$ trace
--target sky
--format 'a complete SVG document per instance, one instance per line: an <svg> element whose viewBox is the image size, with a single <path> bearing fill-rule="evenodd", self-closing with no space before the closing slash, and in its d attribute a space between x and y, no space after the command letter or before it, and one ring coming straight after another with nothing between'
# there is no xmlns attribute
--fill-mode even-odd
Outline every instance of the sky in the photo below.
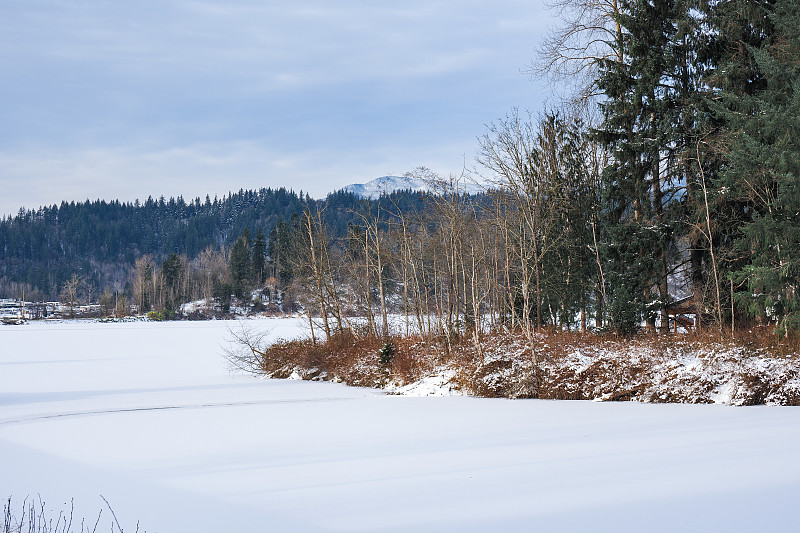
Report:
<svg viewBox="0 0 800 533"><path fill-rule="evenodd" d="M320 197L348 185L425 166L444 176L473 166L478 139L487 125L516 108L538 111L547 99L546 85L526 73L539 42L553 22L542 3L518 0L387 1L151 0L124 2L109 0L3 0L0 11L0 216L67 201L183 196L186 200L246 189L286 187Z"/></svg>

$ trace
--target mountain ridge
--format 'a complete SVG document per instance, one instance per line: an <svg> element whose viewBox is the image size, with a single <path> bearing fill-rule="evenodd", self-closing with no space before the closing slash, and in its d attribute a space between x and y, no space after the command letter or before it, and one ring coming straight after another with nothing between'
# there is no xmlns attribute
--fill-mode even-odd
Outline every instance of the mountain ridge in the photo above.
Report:
<svg viewBox="0 0 800 533"><path fill-rule="evenodd" d="M408 176L396 176L388 175L379 177L365 183L356 183L345 186L342 190L356 195L362 198L366 198L374 200L385 194L389 194L394 191L401 190L406 190L430 192L436 192L437 186L437 182ZM463 183L460 187L463 193L472 194L477 194L484 191L484 188L477 184L471 183ZM445 185L443 181L440 181L441 185Z"/></svg>

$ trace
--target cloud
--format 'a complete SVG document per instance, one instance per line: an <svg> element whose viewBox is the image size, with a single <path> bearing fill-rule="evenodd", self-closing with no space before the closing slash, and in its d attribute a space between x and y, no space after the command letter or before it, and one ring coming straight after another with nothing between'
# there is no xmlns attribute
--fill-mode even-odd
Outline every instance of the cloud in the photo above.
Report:
<svg viewBox="0 0 800 533"><path fill-rule="evenodd" d="M542 90L519 73L532 57L536 36L549 22L538 3L520 0L472 1L409 0L405 3L305 0L290 3L258 0L142 0L134 3L105 0L10 0L0 4L0 98L4 103L4 126L0 131L0 181L6 191L0 212L15 212L19 205L34 206L69 199L194 195L269 184L274 176L318 195L351 182L404 171L423 163L442 172L459 171L485 124L504 114L512 106L537 108Z"/></svg>
<svg viewBox="0 0 800 533"><path fill-rule="evenodd" d="M343 151L310 147L294 151L274 150L258 142L248 141L197 144L161 150L144 147L25 153L0 153L0 175L4 176L4 193L0 199L0 217L16 214L20 207L30 209L72 201L117 199L126 202L160 196L171 197L182 196L186 199L221 196L233 191L266 187L302 190L318 198L352 183L368 181L380 175L398 175L424 165L445 174L451 169L461 169L466 153L473 151L471 138L448 144L404 146L374 144L361 150Z"/></svg>

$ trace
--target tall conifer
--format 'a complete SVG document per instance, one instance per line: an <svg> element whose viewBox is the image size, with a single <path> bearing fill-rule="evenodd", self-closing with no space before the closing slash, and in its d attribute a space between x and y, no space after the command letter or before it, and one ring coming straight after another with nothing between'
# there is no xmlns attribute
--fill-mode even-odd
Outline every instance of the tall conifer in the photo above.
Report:
<svg viewBox="0 0 800 533"><path fill-rule="evenodd" d="M747 27L750 42L740 41L728 60L729 71L722 73L721 78L725 85L721 97L723 108L719 115L726 121L727 164L721 183L727 201L739 206L741 222L736 233L732 255L735 260L732 276L737 285L747 289L736 292L739 300L751 314L776 321L782 334L800 330L800 225L800 149L796 140L800 137L800 8L795 0L777 0L773 2L752 2Z"/></svg>
<svg viewBox="0 0 800 533"><path fill-rule="evenodd" d="M250 238L249 230L245 229L243 233L237 239L232 247L230 256L229 267L234 293L237 297L242 298L250 287L251 273Z"/></svg>
<svg viewBox="0 0 800 533"><path fill-rule="evenodd" d="M261 226L260 225L252 244L251 270L253 278L257 285L263 284L267 277L266 266L266 258L267 248L266 237Z"/></svg>
<svg viewBox="0 0 800 533"><path fill-rule="evenodd" d="M675 170L676 150L680 144L677 130L679 85L674 82L679 63L676 45L679 40L679 21L689 16L687 3L667 0L628 0L620 2L621 12L618 18L623 37L624 62L604 60L598 85L607 97L601 105L604 120L596 135L610 152L611 162L603 174L606 252L609 263L608 280L612 295L609 318L617 329L624 332L634 332L643 317L654 325L656 311L661 309L662 327L666 326L666 306L669 301L667 278L675 251L674 240L676 209L680 202L675 193L680 177Z"/></svg>

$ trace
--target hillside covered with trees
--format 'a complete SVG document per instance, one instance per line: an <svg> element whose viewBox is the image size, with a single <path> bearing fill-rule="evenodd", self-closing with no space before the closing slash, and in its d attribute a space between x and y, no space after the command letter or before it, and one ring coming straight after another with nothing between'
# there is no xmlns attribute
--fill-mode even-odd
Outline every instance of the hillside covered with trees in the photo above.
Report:
<svg viewBox="0 0 800 533"><path fill-rule="evenodd" d="M365 202L353 194L341 191L333 193L323 200L315 200L306 195L281 188L240 191L221 198L197 198L187 203L182 197L127 203L116 201L71 202L32 210L22 210L15 216L0 220L0 297L19 298L24 292L28 300L55 300L61 297L95 301L105 292L133 296L138 270L164 271L167 286L178 283L174 278L186 278L183 271L202 270L220 264L221 279L229 279L228 264L229 256L236 241L245 233L268 235L279 225L309 210L324 209L332 231L337 235L344 235L357 207ZM421 194L398 190L393 196L399 204L408 205L421 202ZM180 300L209 294L184 280ZM266 240L261 244L261 262L267 259ZM168 303L157 297L147 308Z"/></svg>
<svg viewBox="0 0 800 533"><path fill-rule="evenodd" d="M800 189L800 93L800 7L792 0L564 0L559 4L562 23L544 43L535 70L568 89L563 108L538 114L515 111L489 125L481 138L475 166L461 176L442 179L424 168L416 175L438 185L436 194L402 193L367 202L340 191L319 202L284 190L241 191L222 199L66 204L19 214L0 223L4 295L17 296L20 283L51 298L77 276L95 294L109 290L135 300L141 309L166 308L195 297L214 298L225 308L229 299L266 286L319 319L327 333L352 328L348 316L366 316L370 335L386 335L386 314L399 311L414 319L419 332L451 338L499 327L521 328L528 335L543 325L633 333L644 323L651 331L674 328L676 319L695 328L732 329L755 322L776 325L782 335L800 329ZM491 192L477 197L461 194L470 173L491 183Z"/></svg>

